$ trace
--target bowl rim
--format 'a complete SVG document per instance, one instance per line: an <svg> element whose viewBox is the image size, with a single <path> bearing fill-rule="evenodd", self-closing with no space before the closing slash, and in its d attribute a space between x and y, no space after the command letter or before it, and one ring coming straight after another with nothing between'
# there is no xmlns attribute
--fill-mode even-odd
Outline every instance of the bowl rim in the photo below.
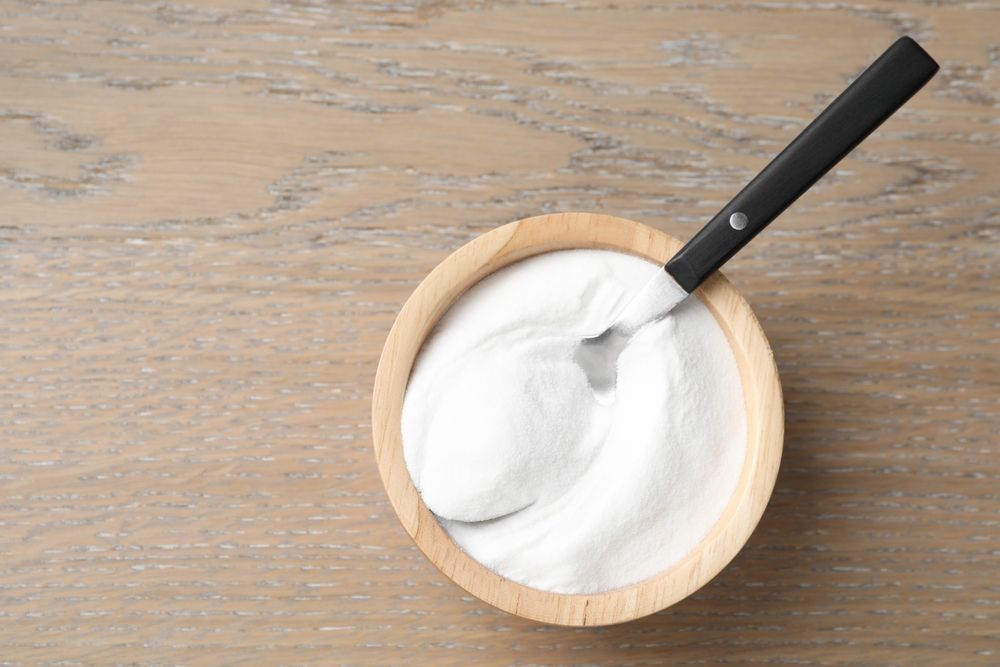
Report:
<svg viewBox="0 0 1000 667"><path fill-rule="evenodd" d="M705 585L736 556L748 540L761 517L772 492L779 468L784 432L783 401L776 363L765 334L747 302L724 276L717 272L696 292L724 330L739 365L747 413L747 448L740 478L723 514L693 550L668 569L628 586L592 594L564 594L532 588L501 576L473 559L454 542L423 503L409 475L402 453L401 414L404 393L415 358L436 322L467 289L495 271L526 257L563 249L585 248L615 250L662 264L681 247L681 242L664 232L627 219L597 213L562 213L537 216L509 223L478 236L449 255L424 278L404 304L390 329L378 363L372 397L373 445L380 478L399 521L419 549L446 576L476 598L519 617L556 625L593 626L626 622L667 608Z"/></svg>

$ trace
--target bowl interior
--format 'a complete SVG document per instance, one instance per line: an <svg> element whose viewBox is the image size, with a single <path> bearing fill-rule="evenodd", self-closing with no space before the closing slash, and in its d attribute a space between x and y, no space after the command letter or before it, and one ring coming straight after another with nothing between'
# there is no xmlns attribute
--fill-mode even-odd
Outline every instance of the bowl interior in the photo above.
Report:
<svg viewBox="0 0 1000 667"><path fill-rule="evenodd" d="M578 626L603 625L628 621L663 609L691 594L710 580L740 551L758 522L770 496L778 470L783 438L783 405L776 367L768 342L748 304L722 275L713 275L697 293L726 333L739 367L746 400L748 439L744 464L737 487L720 519L694 550L669 569L630 586L594 594L577 595L555 593L527 587L496 574L467 555L451 539L423 503L410 478L403 456L401 428L402 404L412 365L423 343L439 319L462 293L490 273L526 257L556 250L576 248L609 249L638 256L663 264L682 245L669 235L636 222L599 214L567 213L530 218L502 226L469 242L444 260L421 283L401 309L384 346L376 376L372 403L374 448L379 472L390 500L404 528L432 563L465 590L486 602L515 615L547 623Z"/></svg>

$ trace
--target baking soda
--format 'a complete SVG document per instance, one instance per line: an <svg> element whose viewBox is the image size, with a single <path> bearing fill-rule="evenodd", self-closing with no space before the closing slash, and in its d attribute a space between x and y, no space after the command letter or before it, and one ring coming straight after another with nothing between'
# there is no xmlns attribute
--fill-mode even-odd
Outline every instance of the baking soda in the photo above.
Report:
<svg viewBox="0 0 1000 667"><path fill-rule="evenodd" d="M723 331L702 301L690 297L664 317L639 329L619 357L614 401L600 403L573 355L580 338L602 331L661 268L639 258L604 250L570 250L543 254L506 267L472 287L449 309L423 346L410 377L401 417L406 467L423 500L455 542L473 558L503 576L534 588L564 593L594 593L632 584L661 572L690 552L720 518L736 487L746 449L746 411L737 363Z"/></svg>

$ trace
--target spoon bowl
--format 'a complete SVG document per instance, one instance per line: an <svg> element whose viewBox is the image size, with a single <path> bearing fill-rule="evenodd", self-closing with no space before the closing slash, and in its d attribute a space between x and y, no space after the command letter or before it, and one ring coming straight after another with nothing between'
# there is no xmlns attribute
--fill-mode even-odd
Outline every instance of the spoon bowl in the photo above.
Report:
<svg viewBox="0 0 1000 667"><path fill-rule="evenodd" d="M614 401L617 373L617 360L631 338L640 328L665 316L678 304L690 295L682 289L668 273L661 271L632 298L604 331L595 335L584 337L576 348L573 359L584 371L598 401L603 404L609 404Z"/></svg>

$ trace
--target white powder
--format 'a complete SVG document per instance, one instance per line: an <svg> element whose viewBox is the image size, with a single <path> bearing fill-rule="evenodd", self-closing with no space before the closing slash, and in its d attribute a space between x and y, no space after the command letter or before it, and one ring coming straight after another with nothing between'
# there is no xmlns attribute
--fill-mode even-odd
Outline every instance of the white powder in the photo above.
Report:
<svg viewBox="0 0 1000 667"><path fill-rule="evenodd" d="M566 593L590 593L625 586L654 575L680 560L705 536L722 513L736 487L746 448L746 414L737 364L722 330L701 300L688 298L666 317L639 330L619 357L616 396L612 405L598 404L583 372L573 360L574 347L582 336L600 332L661 267L637 258L609 251L571 250L531 257L489 276L464 294L440 321L418 357L406 391L402 421L405 460L414 483L447 532L472 557L503 576L535 588Z"/></svg>

